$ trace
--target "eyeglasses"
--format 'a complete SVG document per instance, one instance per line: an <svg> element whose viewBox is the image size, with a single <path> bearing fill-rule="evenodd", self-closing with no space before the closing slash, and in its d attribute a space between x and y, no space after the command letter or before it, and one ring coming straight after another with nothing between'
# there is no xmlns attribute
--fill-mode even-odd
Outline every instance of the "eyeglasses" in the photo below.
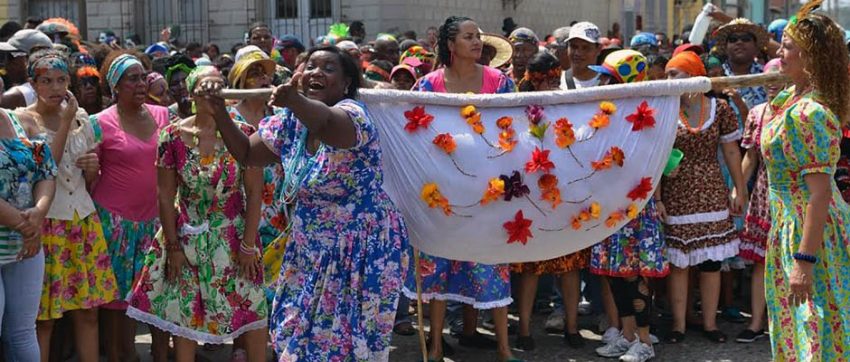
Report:
<svg viewBox="0 0 850 362"><path fill-rule="evenodd" d="M744 42L751 42L754 40L754 36L751 34L732 34L727 37L727 43L735 43L739 41Z"/></svg>
<svg viewBox="0 0 850 362"><path fill-rule="evenodd" d="M79 79L79 82L81 86L94 86L96 87L98 85L99 79L96 77L84 77Z"/></svg>

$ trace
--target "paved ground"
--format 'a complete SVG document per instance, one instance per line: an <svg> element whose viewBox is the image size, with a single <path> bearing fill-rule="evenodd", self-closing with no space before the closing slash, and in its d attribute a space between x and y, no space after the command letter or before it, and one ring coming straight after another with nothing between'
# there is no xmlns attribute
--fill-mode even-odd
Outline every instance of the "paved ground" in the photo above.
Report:
<svg viewBox="0 0 850 362"><path fill-rule="evenodd" d="M677 345L656 345L656 362L766 362L771 360L769 344L766 337L752 344L738 344L731 340L746 326L742 324L721 323L720 328L730 336L730 341L724 344L716 344L705 340L699 332L688 332L686 341ZM562 344L562 337L558 335L547 335L542 329L544 316L536 314L534 324L541 327L533 332L537 348L532 352L515 352L517 357L522 358L530 362L557 362L617 361L596 356L594 349L599 346L601 337L588 329L582 329L582 334L587 340L587 346L580 350L574 350ZM393 346L390 357L390 362L411 362L422 361L417 336L406 337L395 335L393 339ZM457 352L453 358L447 358L446 362L496 362L496 351L485 351L466 349L457 346L456 340L448 336L446 331L447 341L455 347ZM216 351L199 351L198 361L228 362L230 354L229 344ZM137 338L137 348L144 362L151 361L149 353L149 335L141 331ZM588 317L581 320L583 326L589 327L596 320ZM490 334L488 330L481 329L482 333Z"/></svg>

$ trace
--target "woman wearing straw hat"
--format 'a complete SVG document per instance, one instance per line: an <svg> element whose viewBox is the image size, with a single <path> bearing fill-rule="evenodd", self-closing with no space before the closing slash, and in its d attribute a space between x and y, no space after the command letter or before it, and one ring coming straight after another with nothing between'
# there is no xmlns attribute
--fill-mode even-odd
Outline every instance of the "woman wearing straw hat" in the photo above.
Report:
<svg viewBox="0 0 850 362"><path fill-rule="evenodd" d="M779 55L782 63L781 72L790 78L794 86L783 91L771 102L769 119L762 130L761 149L768 177L771 224L766 257L766 291L773 357L777 361L847 361L850 348L850 326L847 309L850 293L847 279L850 269L847 241L850 236L850 207L842 198L833 178L838 159L842 127L850 120L848 54L840 27L826 15L813 12L822 2L815 0L805 5L786 27Z"/></svg>
<svg viewBox="0 0 850 362"><path fill-rule="evenodd" d="M513 47L507 38L494 34L481 32L481 38L483 45L482 54L477 63L499 69L509 63L513 55Z"/></svg>

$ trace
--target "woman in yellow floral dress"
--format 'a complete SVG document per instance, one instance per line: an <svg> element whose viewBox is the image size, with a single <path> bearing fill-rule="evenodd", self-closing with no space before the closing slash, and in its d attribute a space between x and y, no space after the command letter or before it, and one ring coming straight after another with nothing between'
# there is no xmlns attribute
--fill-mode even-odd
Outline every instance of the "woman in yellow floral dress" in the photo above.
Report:
<svg viewBox="0 0 850 362"><path fill-rule="evenodd" d="M811 1L786 27L780 53L783 71L795 85L780 93L771 103L771 119L764 127L761 139L762 153L768 175L769 195L772 223L766 258L766 290L773 356L775 361L846 361L850 352L850 325L846 308L850 299L850 287L845 279L850 272L850 257L847 246L850 208L842 199L833 177L838 159L842 125L849 121L847 95L850 91L850 76L848 72L848 52L843 43L843 33L835 22L824 15L809 12L821 1Z"/></svg>

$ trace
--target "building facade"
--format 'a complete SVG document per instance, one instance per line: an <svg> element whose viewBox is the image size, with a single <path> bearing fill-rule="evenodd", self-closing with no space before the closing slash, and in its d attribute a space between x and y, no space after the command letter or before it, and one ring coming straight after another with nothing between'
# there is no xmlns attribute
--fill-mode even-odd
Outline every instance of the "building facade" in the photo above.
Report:
<svg viewBox="0 0 850 362"><path fill-rule="evenodd" d="M309 40L324 34L333 22L364 21L369 38L380 32L399 32L413 30L422 35L429 26L439 26L449 15L465 15L474 18L485 31L500 33L504 17L512 17L518 25L532 28L541 37L572 22L585 20L596 23L604 33L616 23L620 25L622 35L626 40L638 30L657 32L676 33L691 22L704 0L432 0L425 2L418 0L0 0L0 19L21 21L28 16L52 17L59 16L68 18L78 24L85 39L94 40L102 30L111 30L124 39L136 34L145 45L157 40L162 28L179 24L179 40L184 43L191 41L216 43L225 48L242 41L245 32L251 23L261 21L271 25L274 35L293 34L300 37L309 45Z"/></svg>

